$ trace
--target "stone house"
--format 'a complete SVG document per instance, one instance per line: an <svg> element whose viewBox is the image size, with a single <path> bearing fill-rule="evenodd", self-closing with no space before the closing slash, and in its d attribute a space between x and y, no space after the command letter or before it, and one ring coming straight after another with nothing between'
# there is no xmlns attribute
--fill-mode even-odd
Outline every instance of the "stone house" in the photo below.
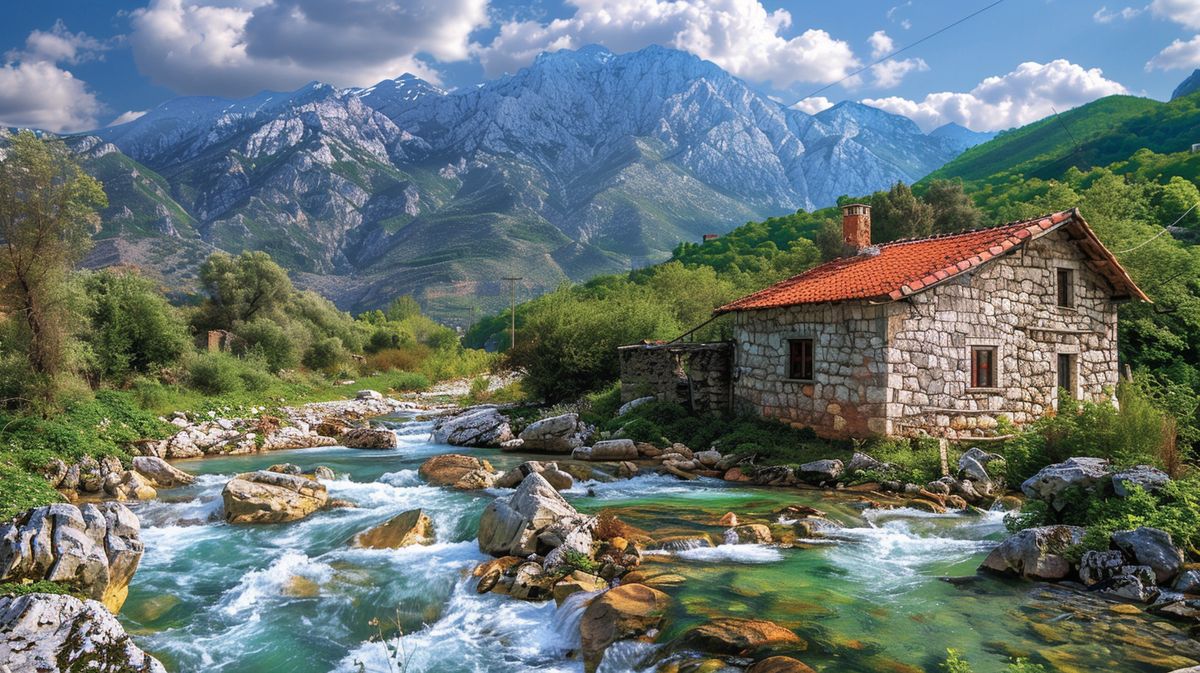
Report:
<svg viewBox="0 0 1200 673"><path fill-rule="evenodd" d="M733 344L698 350L695 344L638 345L621 349L623 398L646 392L683 401L700 399L706 407L756 413L835 438L927 434L952 438L994 434L1003 417L1019 427L1056 408L1060 392L1095 402L1112 402L1118 381L1117 306L1124 300L1149 301L1075 209L1001 226L872 246L869 206L854 204L843 207L843 236L848 254L718 308L717 314L733 314ZM689 376L689 359L695 351L706 355L700 378ZM714 362L713 352L725 352L725 372ZM664 374L664 362L673 363L673 377Z"/></svg>

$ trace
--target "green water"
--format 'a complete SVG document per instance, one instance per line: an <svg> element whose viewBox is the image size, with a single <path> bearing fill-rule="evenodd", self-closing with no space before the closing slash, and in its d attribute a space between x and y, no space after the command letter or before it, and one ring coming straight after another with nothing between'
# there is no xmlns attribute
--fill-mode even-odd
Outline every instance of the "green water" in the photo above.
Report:
<svg viewBox="0 0 1200 673"><path fill-rule="evenodd" d="M388 671L372 619L400 623L411 673L581 672L570 651L577 646L578 609L476 594L467 572L484 557L473 542L480 511L498 493L465 493L423 485L415 470L430 455L464 449L429 444L427 423L396 424L402 447L394 452L327 448L184 462L179 467L202 476L192 487L162 492L160 501L137 505L147 549L121 618L138 643L177 672L292 673ZM1112 613L1105 602L1038 585L985 578L951 584L942 576L969 576L1004 529L999 516L932 516L904 510L864 515L854 498L806 491L736 487L716 481L680 482L668 477L650 476L612 483L578 485L566 494L581 511L614 508L626 522L656 534L723 539L719 516L732 510L744 521L772 522L783 504L806 504L822 509L848 526L838 543L789 547L723 544L650 554L642 567L649 574L681 575L686 580L663 588L675 599L666 639L707 618L720 615L766 617L796 630L807 644L793 655L822 672L935 671L948 646L963 651L979 673L1002 672L1011 655L1029 656L1053 671L1168 671L1200 661L1200 647L1171 622ZM332 497L354 501L359 508L324 511L291 525L229 526L219 521L220 489L231 474L287 461L309 470L320 464L333 468L340 478L327 483ZM433 546L386 550L350 549L346 543L353 534L418 506L433 518L438 540ZM623 647L612 650L601 671L628 673L649 648ZM479 450L500 469L525 458Z"/></svg>

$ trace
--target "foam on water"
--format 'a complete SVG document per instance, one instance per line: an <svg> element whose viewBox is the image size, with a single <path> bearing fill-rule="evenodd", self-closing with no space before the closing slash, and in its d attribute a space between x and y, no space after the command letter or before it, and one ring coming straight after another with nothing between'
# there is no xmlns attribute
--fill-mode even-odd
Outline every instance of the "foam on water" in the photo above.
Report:
<svg viewBox="0 0 1200 673"><path fill-rule="evenodd" d="M300 577L319 586L333 578L333 568L327 564L314 560L299 552L288 551L266 568L250 572L243 576L238 584L225 593L220 600L221 610L226 616L258 619L261 615L261 610L273 599L286 595L288 586Z"/></svg>
<svg viewBox="0 0 1200 673"><path fill-rule="evenodd" d="M616 500L631 499L652 496L657 497L668 496L701 499L711 496L711 489L728 490L723 481L709 478L702 478L692 481L684 481L671 475L645 474L628 479L609 482L602 482L591 480L575 483L570 489L563 491L564 495L577 497L590 496L600 500Z"/></svg>
<svg viewBox="0 0 1200 673"><path fill-rule="evenodd" d="M715 547L699 547L680 551L675 553L676 557L692 561L711 563L735 563L758 564L777 562L783 560L783 555L778 547L760 544L723 544Z"/></svg>

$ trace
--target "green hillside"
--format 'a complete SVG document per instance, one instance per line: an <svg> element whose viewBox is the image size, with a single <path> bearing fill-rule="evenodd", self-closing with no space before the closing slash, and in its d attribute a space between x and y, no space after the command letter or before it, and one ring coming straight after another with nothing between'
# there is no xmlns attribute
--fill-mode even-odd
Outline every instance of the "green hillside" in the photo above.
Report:
<svg viewBox="0 0 1200 673"><path fill-rule="evenodd" d="M1200 95L1189 95L1167 103L1130 96L1110 96L1014 130L1003 132L991 141L972 148L923 180L922 184L935 179L961 179L973 187L1003 183L1015 178L1058 178L1072 167L1083 169L1126 161L1143 149L1159 154L1187 153L1193 143L1200 142Z"/></svg>

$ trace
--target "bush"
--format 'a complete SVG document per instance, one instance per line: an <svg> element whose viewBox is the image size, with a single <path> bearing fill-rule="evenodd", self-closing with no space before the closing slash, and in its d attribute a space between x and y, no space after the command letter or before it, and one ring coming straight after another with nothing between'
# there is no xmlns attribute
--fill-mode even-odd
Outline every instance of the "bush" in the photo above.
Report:
<svg viewBox="0 0 1200 673"><path fill-rule="evenodd" d="M1008 482L1020 483L1048 464L1061 462L1072 456L1093 456L1110 460L1118 467L1140 464L1160 464L1167 438L1168 423L1165 415L1154 407L1149 399L1136 385L1122 384L1118 391L1120 410L1110 405L1074 401L1064 395L1058 413L1040 419L1028 430L1004 445L1001 450L1006 460Z"/></svg>
<svg viewBox="0 0 1200 673"><path fill-rule="evenodd" d="M304 354L303 364L310 369L324 371L334 370L345 360L347 355L346 350L341 339L337 337L327 337L315 341Z"/></svg>
<svg viewBox="0 0 1200 673"><path fill-rule="evenodd" d="M279 324L270 320L260 318L238 326L236 330L235 353L261 358L271 372L294 367L298 363L297 350L294 337Z"/></svg>
<svg viewBox="0 0 1200 673"><path fill-rule="evenodd" d="M159 380L146 377L138 377L131 383L131 391L138 405L145 409L158 409L165 405L170 398L170 393L167 389Z"/></svg>
<svg viewBox="0 0 1200 673"><path fill-rule="evenodd" d="M426 346L419 344L411 344L403 347L381 350L366 357L364 369L368 371L384 372L389 371L416 371L431 355L430 349Z"/></svg>
<svg viewBox="0 0 1200 673"><path fill-rule="evenodd" d="M121 381L133 373L144 373L173 364L180 359L189 347L189 338L176 311L152 282L130 271L105 270L87 274L83 278L85 301L84 317L90 328L84 331L84 339L91 349L100 377Z"/></svg>
<svg viewBox="0 0 1200 673"><path fill-rule="evenodd" d="M231 356L221 353L203 353L195 356L187 365L189 385L205 394L215 396L228 394L240 391L245 387L240 368L236 359Z"/></svg>
<svg viewBox="0 0 1200 673"><path fill-rule="evenodd" d="M70 586L62 583L44 580L30 582L12 582L0 583L0 596L8 596L12 597L39 593L69 595L82 600L90 597Z"/></svg>
<svg viewBox="0 0 1200 673"><path fill-rule="evenodd" d="M431 385L429 379L420 373L412 372L399 372L392 377L389 381L390 387L394 390L404 392L417 392L427 390Z"/></svg>

